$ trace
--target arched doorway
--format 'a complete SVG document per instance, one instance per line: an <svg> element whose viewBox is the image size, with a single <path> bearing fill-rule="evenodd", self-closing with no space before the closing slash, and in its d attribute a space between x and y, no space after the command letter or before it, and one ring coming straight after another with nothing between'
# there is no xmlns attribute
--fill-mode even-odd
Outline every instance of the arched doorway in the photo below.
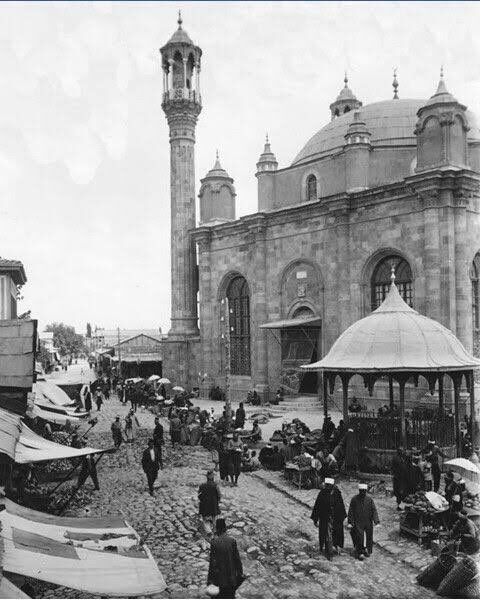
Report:
<svg viewBox="0 0 480 600"><path fill-rule="evenodd" d="M282 383L288 392L302 394L316 394L318 389L318 373L300 370L300 366L318 360L320 335L321 329L312 309L306 306L301 306L295 310L289 323L281 332L282 356ZM308 323L309 319L313 323ZM299 324L295 325L296 320Z"/></svg>

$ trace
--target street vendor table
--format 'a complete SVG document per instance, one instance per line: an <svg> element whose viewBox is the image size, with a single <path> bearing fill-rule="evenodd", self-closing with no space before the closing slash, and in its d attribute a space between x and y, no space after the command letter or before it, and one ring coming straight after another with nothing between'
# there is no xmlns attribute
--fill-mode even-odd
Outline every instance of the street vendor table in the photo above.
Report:
<svg viewBox="0 0 480 600"><path fill-rule="evenodd" d="M441 526L447 527L448 508L444 509L444 510L426 514L412 511L405 511L400 516L400 532L409 534L417 538L419 545L421 545L424 540L436 535L436 533L425 529L428 526L433 526L437 529Z"/></svg>
<svg viewBox="0 0 480 600"><path fill-rule="evenodd" d="M311 466L301 467L293 463L286 463L284 470L284 476L286 480L296 484L298 483L298 487L300 490L302 486L302 482L305 478L312 470Z"/></svg>

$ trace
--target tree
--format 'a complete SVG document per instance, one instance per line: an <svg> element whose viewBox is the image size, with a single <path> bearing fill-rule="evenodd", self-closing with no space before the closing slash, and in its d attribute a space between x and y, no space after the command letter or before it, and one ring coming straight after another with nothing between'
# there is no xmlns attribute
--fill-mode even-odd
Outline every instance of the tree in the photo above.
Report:
<svg viewBox="0 0 480 600"><path fill-rule="evenodd" d="M92 328L90 323L87 323L86 328L86 338L91 338L92 336Z"/></svg>
<svg viewBox="0 0 480 600"><path fill-rule="evenodd" d="M58 323L54 322L46 326L45 331L54 333L53 338L54 345L58 348L59 352L62 356L76 354L81 352L85 349L83 336L81 334L77 334L74 327L66 325L63 323Z"/></svg>

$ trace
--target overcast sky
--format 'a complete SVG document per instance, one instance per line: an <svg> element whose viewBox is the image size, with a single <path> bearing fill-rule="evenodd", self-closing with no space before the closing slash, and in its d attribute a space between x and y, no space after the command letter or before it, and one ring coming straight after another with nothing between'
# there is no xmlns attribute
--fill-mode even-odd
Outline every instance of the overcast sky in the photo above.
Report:
<svg viewBox="0 0 480 600"><path fill-rule="evenodd" d="M109 328L170 328L169 151L167 124L161 108L162 80L158 50L176 29L177 9L182 8L185 30L203 50L201 87L204 107L197 126L196 184L213 165L217 147L223 166L235 180L238 216L255 212L257 203L255 169L267 130L280 167L287 167L307 140L329 120L329 106L343 86L343 72L347 68L351 88L364 104L392 97L392 67L397 65L400 98L426 98L434 94L442 62L448 90L475 112L480 113L480 40L478 33L480 7L477 3L275 2L43 3L0 3L0 175L1 257L22 259L28 276L20 311L31 309L41 328L51 321L63 321L84 332L86 322Z"/></svg>

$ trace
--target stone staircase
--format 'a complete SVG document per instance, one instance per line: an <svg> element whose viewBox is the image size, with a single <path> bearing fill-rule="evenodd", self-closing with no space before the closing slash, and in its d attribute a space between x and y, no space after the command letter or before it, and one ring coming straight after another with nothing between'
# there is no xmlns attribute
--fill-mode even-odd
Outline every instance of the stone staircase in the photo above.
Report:
<svg viewBox="0 0 480 600"><path fill-rule="evenodd" d="M283 401L280 402L278 406L271 406L270 410L280 413L297 412L323 412L323 405L316 396L313 395L309 396L286 396Z"/></svg>

